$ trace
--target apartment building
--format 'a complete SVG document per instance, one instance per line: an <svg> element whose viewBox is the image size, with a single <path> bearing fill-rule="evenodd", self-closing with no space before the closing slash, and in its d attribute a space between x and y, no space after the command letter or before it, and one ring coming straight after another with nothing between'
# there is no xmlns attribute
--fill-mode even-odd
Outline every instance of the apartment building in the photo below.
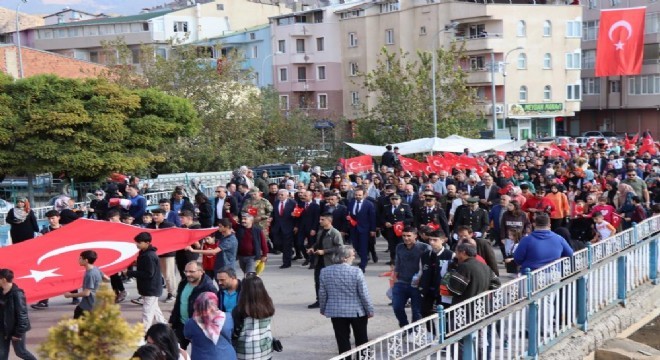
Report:
<svg viewBox="0 0 660 360"><path fill-rule="evenodd" d="M381 48L385 47L391 52L402 50L413 54L419 49L429 51L440 47L447 48L452 41L464 42L469 60L459 65L468 72L468 84L474 88L478 98L477 111L483 115L486 129L494 130L493 111L497 120L497 137L522 139L563 134L578 126L575 115L580 109L581 94L580 77L581 52L580 47L582 24L581 7L558 1L540 1L530 4L526 1L441 1L434 0L380 1L363 1L335 11L339 18L344 92L342 101L345 117L350 121L360 117L361 103L375 101L356 83L358 72L368 72L375 68ZM495 92L491 90L494 82Z"/></svg>
<svg viewBox="0 0 660 360"><path fill-rule="evenodd" d="M274 52L272 58L273 71L275 75L274 84L275 88L280 94L280 106L283 111L302 109L310 116L316 119L318 123L335 123L344 115L344 83L340 26L338 26L339 17L334 11L351 5L332 4L321 8L308 9L281 16L271 17L270 21Z"/></svg>
<svg viewBox="0 0 660 360"><path fill-rule="evenodd" d="M69 8L67 7L60 11L43 17L45 26L66 23L89 20L109 17L108 15L102 14L94 14L87 12Z"/></svg>
<svg viewBox="0 0 660 360"><path fill-rule="evenodd" d="M167 9L127 16L89 19L72 22L62 22L24 30L23 45L97 63L106 63L102 42L122 38L132 51L132 61L135 66L139 63L141 45L154 45L158 55L167 57L170 50L170 42L189 43L220 36L239 29L249 28L266 22L268 17L289 12L283 5L246 0L231 0L231 1L199 3L195 5L175 10Z"/></svg>
<svg viewBox="0 0 660 360"><path fill-rule="evenodd" d="M582 108L579 114L579 131L604 130L633 133L648 130L657 138L660 131L660 2L644 0L629 0L625 2L618 0L586 0L583 5L582 56L582 75L583 97ZM599 19L601 9L646 6L643 65L641 75L632 76L595 77L596 46L599 29Z"/></svg>

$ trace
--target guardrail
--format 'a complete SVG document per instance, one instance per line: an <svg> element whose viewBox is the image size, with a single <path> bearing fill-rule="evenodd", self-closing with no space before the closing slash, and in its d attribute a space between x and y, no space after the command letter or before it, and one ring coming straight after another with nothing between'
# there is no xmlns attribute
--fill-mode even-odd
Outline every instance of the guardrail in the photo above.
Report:
<svg viewBox="0 0 660 360"><path fill-rule="evenodd" d="M389 333L331 359L335 360L346 359L456 359L460 356L464 359L517 359L532 358L575 330L587 330L589 318L616 303L625 303L629 293L648 281L657 284L660 248L657 234L660 230L660 216L656 216L576 253L572 257L560 259L534 271L529 270L495 290L489 291L445 309L439 306L437 313L398 330Z"/></svg>

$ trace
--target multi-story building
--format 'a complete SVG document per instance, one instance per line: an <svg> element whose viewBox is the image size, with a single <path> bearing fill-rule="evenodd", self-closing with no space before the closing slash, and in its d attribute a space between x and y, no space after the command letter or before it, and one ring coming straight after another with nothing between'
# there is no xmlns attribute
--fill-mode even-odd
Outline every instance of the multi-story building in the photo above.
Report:
<svg viewBox="0 0 660 360"><path fill-rule="evenodd" d="M280 105L283 112L299 108L321 123L336 122L344 115L343 96L344 82L340 34L339 18L335 11L348 5L333 4L325 7L304 10L281 16L270 17L274 53L272 57L273 71L275 75L274 84L275 88L280 94Z"/></svg>
<svg viewBox="0 0 660 360"><path fill-rule="evenodd" d="M583 6L582 55L582 109L579 114L579 127L572 134L592 130L606 130L633 133L648 130L657 138L660 131L660 3L653 1L631 0L624 3L618 0L587 0ZM643 65L641 75L629 76L595 77L596 46L599 29L600 10L637 6L646 6Z"/></svg>
<svg viewBox="0 0 660 360"><path fill-rule="evenodd" d="M94 14L83 11L72 9L67 7L60 11L43 17L45 26L51 25L82 21L109 17L108 15L102 14Z"/></svg>
<svg viewBox="0 0 660 360"><path fill-rule="evenodd" d="M23 45L97 63L106 63L103 43L121 38L133 53L132 61L136 66L139 62L140 46L145 45L153 45L157 54L168 57L171 41L178 44L194 42L223 35L238 29L249 28L266 22L268 17L289 12L283 5L247 0L231 0L233 1L200 3L182 9L147 12L136 15L107 18L101 18L71 22L64 22L23 30L25 34Z"/></svg>
<svg viewBox="0 0 660 360"><path fill-rule="evenodd" d="M359 84L358 72L370 72L376 67L381 48L385 47L391 52L402 50L414 55L417 50L430 51L439 47L448 48L452 41L464 42L468 61L460 65L468 72L468 85L473 86L478 97L478 111L484 115L485 128L494 130L493 111L497 120L497 137L512 137L523 139L564 133L576 123L575 113L580 110L580 69L581 7L558 1L536 1L533 5L526 1L482 1L474 2L456 1L442 2L434 0L382 1L377 0L363 2L335 11L339 17L344 91L342 102L345 116L349 121L359 118L362 101L374 101ZM495 92L491 90L494 82Z"/></svg>

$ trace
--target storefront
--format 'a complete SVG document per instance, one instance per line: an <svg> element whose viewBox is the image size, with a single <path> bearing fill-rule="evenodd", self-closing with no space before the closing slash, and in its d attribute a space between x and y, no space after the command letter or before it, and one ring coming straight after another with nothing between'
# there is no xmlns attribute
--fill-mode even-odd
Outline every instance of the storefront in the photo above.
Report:
<svg viewBox="0 0 660 360"><path fill-rule="evenodd" d="M562 103L524 103L520 104L509 104L508 115L505 123L505 127L513 137L519 140L533 139L545 137L554 137L557 133L557 124L563 128L564 115Z"/></svg>

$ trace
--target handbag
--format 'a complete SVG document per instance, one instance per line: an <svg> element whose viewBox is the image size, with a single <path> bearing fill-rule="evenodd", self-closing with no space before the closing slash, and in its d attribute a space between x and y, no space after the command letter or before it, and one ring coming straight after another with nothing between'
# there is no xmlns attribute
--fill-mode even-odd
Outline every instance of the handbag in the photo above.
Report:
<svg viewBox="0 0 660 360"><path fill-rule="evenodd" d="M280 340L273 337L272 340L272 347L273 351L280 352L284 351L283 350L283 346Z"/></svg>

